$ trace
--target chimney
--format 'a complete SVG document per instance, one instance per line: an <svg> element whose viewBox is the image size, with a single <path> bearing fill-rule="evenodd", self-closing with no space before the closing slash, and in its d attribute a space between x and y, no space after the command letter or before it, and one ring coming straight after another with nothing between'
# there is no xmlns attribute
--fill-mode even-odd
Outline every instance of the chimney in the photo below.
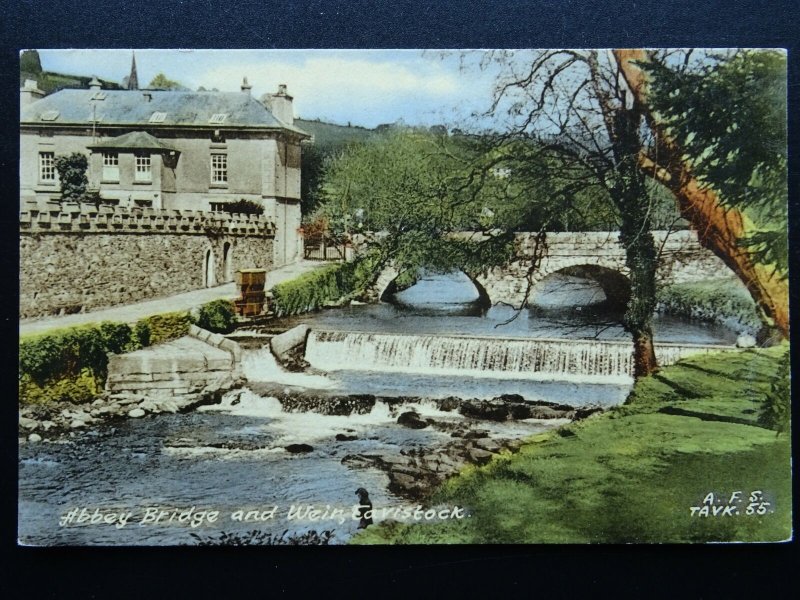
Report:
<svg viewBox="0 0 800 600"><path fill-rule="evenodd" d="M241 91L246 93L248 94L252 93L250 91L252 87L248 82L247 77L245 76L241 85Z"/></svg>
<svg viewBox="0 0 800 600"><path fill-rule="evenodd" d="M26 79L22 88L20 88L20 107L21 109L44 97L44 92L38 88L37 80Z"/></svg>
<svg viewBox="0 0 800 600"><path fill-rule="evenodd" d="M89 89L92 90L99 90L103 87L102 86L101 82L100 82L95 75L89 83Z"/></svg>
<svg viewBox="0 0 800 600"><path fill-rule="evenodd" d="M294 119L292 102L293 98L287 92L287 86L281 83L278 87L278 92L274 94L266 94L262 96L261 101L272 114L283 123L288 125L292 125Z"/></svg>

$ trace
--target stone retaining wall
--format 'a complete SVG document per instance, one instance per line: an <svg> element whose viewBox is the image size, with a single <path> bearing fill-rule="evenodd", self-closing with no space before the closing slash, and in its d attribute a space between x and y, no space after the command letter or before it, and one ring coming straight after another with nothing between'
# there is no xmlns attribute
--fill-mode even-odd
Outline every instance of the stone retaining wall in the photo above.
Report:
<svg viewBox="0 0 800 600"><path fill-rule="evenodd" d="M106 391L113 394L134 394L157 398L187 396L207 391L210 385L217 390L229 388L238 379L242 350L236 342L191 325L189 335L175 340L122 355L112 355L109 360Z"/></svg>
<svg viewBox="0 0 800 600"><path fill-rule="evenodd" d="M264 216L153 209L147 208L136 209L80 204L31 203L20 217L20 319L76 313L180 293L231 281L236 270L251 268L272 268L275 225ZM210 255L212 268L205 266Z"/></svg>

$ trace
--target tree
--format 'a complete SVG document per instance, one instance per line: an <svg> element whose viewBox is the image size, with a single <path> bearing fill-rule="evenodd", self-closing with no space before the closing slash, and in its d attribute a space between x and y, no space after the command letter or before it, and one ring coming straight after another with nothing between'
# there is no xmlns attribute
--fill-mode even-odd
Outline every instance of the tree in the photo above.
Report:
<svg viewBox="0 0 800 600"><path fill-rule="evenodd" d="M644 172L669 188L675 196L680 212L698 232L700 243L721 258L743 282L768 321L785 337L789 330L786 229L785 57L769 52L738 52L732 58L710 59L690 69L690 55L670 64L665 56L638 50L619 50L614 52L623 78L654 135L655 143L640 152L639 163Z"/></svg>
<svg viewBox="0 0 800 600"><path fill-rule="evenodd" d="M605 201L610 202L618 219L621 243L625 250L631 288L631 294L623 320L624 328L631 334L634 344L634 377L645 375L658 368L653 346L651 320L655 304L655 276L658 254L651 232L653 208L656 204L656 196L638 168L639 153L647 141L641 110L630 104L628 92L618 81L616 63L612 54L602 51L553 50L535 52L529 61L529 55L520 56L512 52L500 52L493 57L504 70L497 82L495 96L490 112L496 115L504 114L510 126L501 141L535 139L539 142L526 159L531 162L530 177L556 179L569 183L563 186L565 195L597 189L598 207ZM563 211L565 206L575 212L576 204L568 202L558 207Z"/></svg>
<svg viewBox="0 0 800 600"><path fill-rule="evenodd" d="M20 59L20 71L23 72L37 75L42 73L42 67L40 57L37 50L25 50L21 52Z"/></svg>
<svg viewBox="0 0 800 600"><path fill-rule="evenodd" d="M438 271L461 269L469 275L489 266L507 261L511 254L512 231L466 239L455 232L473 230L480 212L480 195L470 179L470 167L476 158L470 146L424 132L401 128L359 145L350 146L346 151L326 161L323 190L324 200L321 212L335 235L346 240L356 233L364 233L369 251L376 256L374 275L378 274L390 260L401 273L400 284L412 283L420 268Z"/></svg>
<svg viewBox="0 0 800 600"><path fill-rule="evenodd" d="M87 192L88 180L86 174L88 163L87 157L83 154L79 153L73 153L66 156L57 156L54 161L54 165L59 177L62 201L71 202L79 202L86 198Z"/></svg>
<svg viewBox="0 0 800 600"><path fill-rule="evenodd" d="M174 90L178 91L188 89L178 82L168 79L163 73L159 73L148 83L148 88L162 90Z"/></svg>

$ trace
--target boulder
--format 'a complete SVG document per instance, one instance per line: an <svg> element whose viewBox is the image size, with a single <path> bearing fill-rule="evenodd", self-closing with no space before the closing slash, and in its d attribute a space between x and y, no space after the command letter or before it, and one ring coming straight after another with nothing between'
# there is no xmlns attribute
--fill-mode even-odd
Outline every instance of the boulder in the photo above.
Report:
<svg viewBox="0 0 800 600"><path fill-rule="evenodd" d="M311 445L303 443L298 444L290 444L284 447L285 450L290 453L305 453L313 451L313 447Z"/></svg>
<svg viewBox="0 0 800 600"><path fill-rule="evenodd" d="M470 461L478 465L482 465L488 463L491 459L493 455L491 452L478 448L470 448L467 454Z"/></svg>
<svg viewBox="0 0 800 600"><path fill-rule="evenodd" d="M28 442L35 443L39 442L42 440L41 436L35 433L31 433L27 438Z"/></svg>
<svg viewBox="0 0 800 600"><path fill-rule="evenodd" d="M420 417L420 415L415 411L408 411L401 414L397 419L397 423L411 429L422 429L427 427L428 423Z"/></svg>
<svg viewBox="0 0 800 600"><path fill-rule="evenodd" d="M353 441L358 439L358 436L354 435L350 435L342 433L338 433L334 438L338 441Z"/></svg>
<svg viewBox="0 0 800 600"><path fill-rule="evenodd" d="M142 417L146 414L144 410L141 408L134 408L127 413L129 417L134 418L138 418Z"/></svg>

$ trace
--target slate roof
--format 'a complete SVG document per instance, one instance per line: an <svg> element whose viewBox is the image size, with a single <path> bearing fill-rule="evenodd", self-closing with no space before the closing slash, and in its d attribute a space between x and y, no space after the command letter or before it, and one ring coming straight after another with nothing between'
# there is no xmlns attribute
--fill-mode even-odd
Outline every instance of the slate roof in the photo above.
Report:
<svg viewBox="0 0 800 600"><path fill-rule="evenodd" d="M65 89L45 97L27 106L21 111L20 124L57 125L91 125L93 112L92 104L96 105L95 112L98 126L113 125L159 127L201 127L214 129L244 127L248 128L285 129L304 136L309 134L294 126L281 122L263 104L246 92L207 92L140 90L97 90ZM222 123L208 123L214 114L227 114ZM154 112L166 113L163 121L150 122ZM99 91L105 99L91 100ZM54 119L50 118L56 110L59 115ZM145 94L151 95L149 102Z"/></svg>
<svg viewBox="0 0 800 600"><path fill-rule="evenodd" d="M88 146L90 148L130 149L143 149L161 151L175 151L175 149L159 140L153 136L143 131L136 131L118 136L105 141Z"/></svg>

